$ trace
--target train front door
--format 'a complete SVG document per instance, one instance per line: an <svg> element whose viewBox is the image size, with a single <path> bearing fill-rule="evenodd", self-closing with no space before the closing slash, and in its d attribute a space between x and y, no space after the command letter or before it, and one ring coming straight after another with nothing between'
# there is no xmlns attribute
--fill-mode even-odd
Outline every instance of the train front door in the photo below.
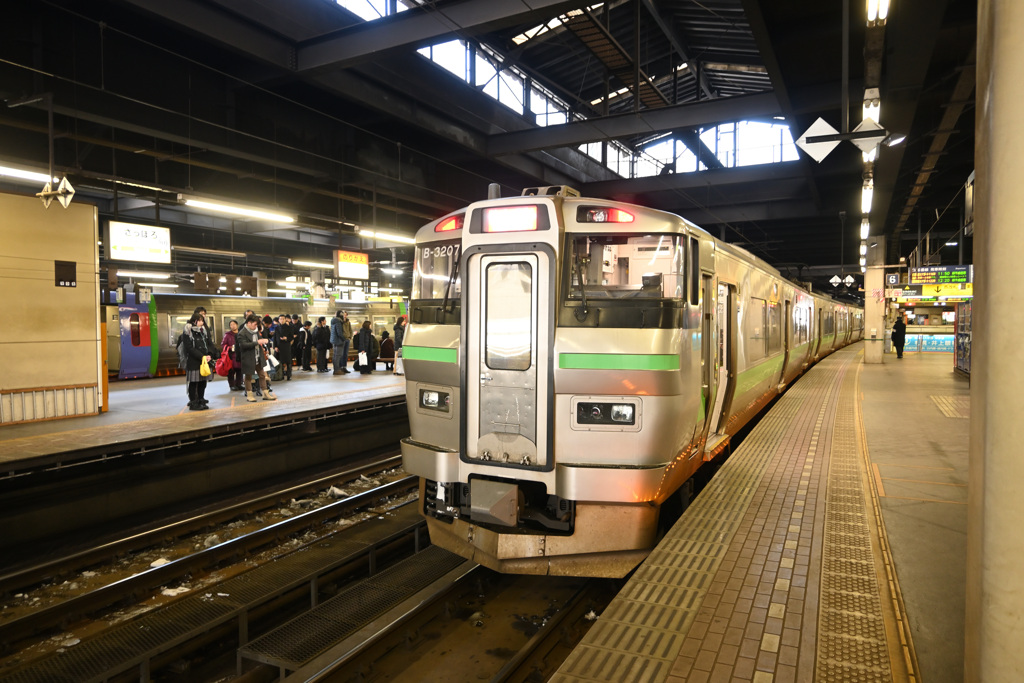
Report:
<svg viewBox="0 0 1024 683"><path fill-rule="evenodd" d="M465 329L466 369L466 432L465 455L470 461L490 461L514 467L547 467L549 463L550 367L551 310L550 277L551 260L547 252L511 253L506 251L471 254L467 260L468 281L474 286L467 288L468 303Z"/></svg>

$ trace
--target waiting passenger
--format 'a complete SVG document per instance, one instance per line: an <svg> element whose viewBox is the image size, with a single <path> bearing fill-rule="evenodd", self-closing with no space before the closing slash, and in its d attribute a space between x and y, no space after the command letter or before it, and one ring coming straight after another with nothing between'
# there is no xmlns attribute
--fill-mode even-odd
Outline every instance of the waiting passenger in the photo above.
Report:
<svg viewBox="0 0 1024 683"><path fill-rule="evenodd" d="M285 381L290 381L292 372L292 348L291 343L294 335L289 316L282 313L278 319L278 323L274 337L276 356L281 365L282 371L282 376Z"/></svg>
<svg viewBox="0 0 1024 683"><path fill-rule="evenodd" d="M906 325L903 320L903 314L898 312L896 320L893 327L891 338L897 354L897 359L902 359L905 341L906 329Z"/></svg>
<svg viewBox="0 0 1024 683"><path fill-rule="evenodd" d="M239 329L237 321L231 320L229 323L229 329L225 334L222 340L222 354L224 349L227 349L227 357L231 365L228 371L227 378L230 391L243 391L241 365L239 361L236 343L237 341L237 334Z"/></svg>
<svg viewBox="0 0 1024 683"><path fill-rule="evenodd" d="M401 315L398 319L393 328L394 332L394 346L396 350L401 349L403 345L405 332L407 324L407 315ZM388 356L382 355L383 358Z"/></svg>
<svg viewBox="0 0 1024 683"><path fill-rule="evenodd" d="M210 342L205 327L204 317L198 313L194 313L185 326L182 335L182 342L185 346L186 354L186 378L188 390L189 402L188 406L190 410L208 410L208 402L204 397L208 377L201 374L201 367L206 364L209 368L209 363L216 350Z"/></svg>
<svg viewBox="0 0 1024 683"><path fill-rule="evenodd" d="M254 375L258 377L263 400L277 400L269 386L264 368L265 358L265 349L270 340L262 336L258 328L260 320L254 315L249 315L243 327L236 336L236 342L241 363L241 368L244 379L247 401L254 403L257 399L253 392L252 381Z"/></svg>
<svg viewBox="0 0 1024 683"><path fill-rule="evenodd" d="M312 324L308 319L301 326L297 335L298 343L298 353L296 361L300 366L303 371L312 371L311 365L312 353L312 332L311 328Z"/></svg>
<svg viewBox="0 0 1024 683"><path fill-rule="evenodd" d="M348 374L347 364L348 352L352 337L352 328L345 311L339 310L331 321L330 328L330 341L333 348L333 354L334 374Z"/></svg>
<svg viewBox="0 0 1024 683"><path fill-rule="evenodd" d="M330 331L326 325L326 318L322 315L318 320L317 326L313 331L312 339L317 355L317 372L324 373L328 372L327 363L327 355L330 344Z"/></svg>
<svg viewBox="0 0 1024 683"><path fill-rule="evenodd" d="M386 330L382 332L380 344L380 359L392 359L384 361L386 370L392 370L395 356L396 346L395 340L391 339L388 332Z"/></svg>
<svg viewBox="0 0 1024 683"><path fill-rule="evenodd" d="M354 336L354 347L357 352L365 352L368 361L364 364L357 360L360 374L372 374L376 361L380 354L380 346L371 329L371 321L365 320L362 324L361 328L358 333Z"/></svg>

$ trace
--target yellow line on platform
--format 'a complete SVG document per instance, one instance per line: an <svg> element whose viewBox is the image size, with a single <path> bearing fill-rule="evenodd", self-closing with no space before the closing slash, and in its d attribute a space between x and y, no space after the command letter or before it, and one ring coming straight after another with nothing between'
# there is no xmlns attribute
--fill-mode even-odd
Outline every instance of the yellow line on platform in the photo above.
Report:
<svg viewBox="0 0 1024 683"><path fill-rule="evenodd" d="M886 497L882 480L877 464L872 464L872 469L874 474L874 478L879 497Z"/></svg>
<svg viewBox="0 0 1024 683"><path fill-rule="evenodd" d="M922 498L898 496L889 495L885 497L889 500L905 500L921 502L942 503L960 505L966 505L967 501L956 501L936 499Z"/></svg>
<svg viewBox="0 0 1024 683"><path fill-rule="evenodd" d="M874 462L875 466L898 467L944 471L954 471L955 468L945 467L922 466L918 465L908 465L892 463L878 462Z"/></svg>
<svg viewBox="0 0 1024 683"><path fill-rule="evenodd" d="M917 480L889 477L883 478L888 481L893 481L925 484L945 486L949 486L966 488L967 484L962 484L938 482L926 480Z"/></svg>

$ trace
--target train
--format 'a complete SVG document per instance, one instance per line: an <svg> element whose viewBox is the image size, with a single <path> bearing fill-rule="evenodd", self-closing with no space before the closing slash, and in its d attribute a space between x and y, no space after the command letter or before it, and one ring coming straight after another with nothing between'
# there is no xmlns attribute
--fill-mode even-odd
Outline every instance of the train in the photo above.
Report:
<svg viewBox="0 0 1024 683"><path fill-rule="evenodd" d="M405 470L420 477L420 505L433 543L499 572L544 575L624 577L647 556L658 540L660 514L689 494L698 469L706 473L727 456L731 438L818 359L864 337L864 309L830 298L784 278L779 272L741 247L721 241L680 216L632 204L584 197L568 186L525 189L521 196L482 200L425 225L417 232L410 316L403 348L410 436L400 442Z"/></svg>
<svg viewBox="0 0 1024 683"><path fill-rule="evenodd" d="M300 315L301 319L315 321L321 316L332 318L339 309L346 310L354 326L365 320L371 320L375 334L379 337L383 330L391 330L400 315L407 314L407 303L403 300L331 301L281 297L258 297L219 295L153 293L147 302L137 302L135 293L127 292L124 303L103 306L103 313L107 326L107 345L108 373L122 380L180 374L176 344L177 339L196 307L203 306L207 311L207 321L213 332L213 339L218 345L232 319L243 325L243 314L247 310L276 317L283 313Z"/></svg>

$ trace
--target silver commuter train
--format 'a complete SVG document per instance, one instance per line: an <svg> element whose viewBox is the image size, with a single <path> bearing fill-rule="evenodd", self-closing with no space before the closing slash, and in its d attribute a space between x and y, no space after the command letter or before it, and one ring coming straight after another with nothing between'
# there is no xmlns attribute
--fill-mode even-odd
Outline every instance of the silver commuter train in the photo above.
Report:
<svg viewBox="0 0 1024 683"><path fill-rule="evenodd" d="M501 572L622 577L644 559L657 541L659 510L703 465L721 455L731 436L816 360L863 336L863 311L798 287L748 251L720 241L677 215L613 201L583 198L568 187L530 188L518 197L481 201L427 225L418 232L410 320L403 349L411 434L401 445L406 470L421 477L421 505L433 543Z"/></svg>

